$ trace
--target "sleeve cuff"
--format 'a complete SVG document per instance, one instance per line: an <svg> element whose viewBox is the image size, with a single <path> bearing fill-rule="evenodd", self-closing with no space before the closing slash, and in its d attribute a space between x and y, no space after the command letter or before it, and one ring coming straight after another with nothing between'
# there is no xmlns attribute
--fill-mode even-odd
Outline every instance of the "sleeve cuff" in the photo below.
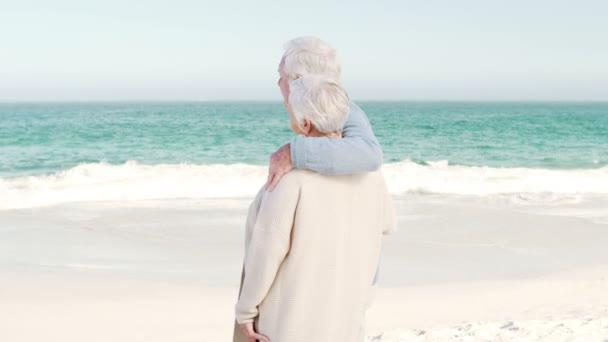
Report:
<svg viewBox="0 0 608 342"><path fill-rule="evenodd" d="M254 319L239 319L237 316L236 320L238 324L243 324L247 323L254 322Z"/></svg>
<svg viewBox="0 0 608 342"><path fill-rule="evenodd" d="M298 169L306 169L306 148L305 144L306 140L306 137L302 135L296 135L292 140L290 144L290 150L291 160L294 167Z"/></svg>
<svg viewBox="0 0 608 342"><path fill-rule="evenodd" d="M243 311L243 310L239 303L235 306L235 317L238 324L242 324L250 322L253 322L257 316L257 307L253 310L251 312L247 311Z"/></svg>

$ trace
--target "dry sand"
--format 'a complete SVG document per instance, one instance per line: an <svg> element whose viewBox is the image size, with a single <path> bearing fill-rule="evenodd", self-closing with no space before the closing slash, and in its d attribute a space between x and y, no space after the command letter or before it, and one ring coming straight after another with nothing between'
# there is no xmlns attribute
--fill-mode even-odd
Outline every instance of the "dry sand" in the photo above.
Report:
<svg viewBox="0 0 608 342"><path fill-rule="evenodd" d="M247 200L183 201L100 203L77 203L45 208L0 211L0 341L15 342L34 341L89 342L98 341L129 342L230 341L243 252L242 237ZM608 341L608 247L608 225L589 213L591 207L568 208L568 212L584 212L589 216L564 215L559 206L539 208L461 198L450 200L429 196L398 200L399 231L385 240L378 288L367 318L368 341Z"/></svg>

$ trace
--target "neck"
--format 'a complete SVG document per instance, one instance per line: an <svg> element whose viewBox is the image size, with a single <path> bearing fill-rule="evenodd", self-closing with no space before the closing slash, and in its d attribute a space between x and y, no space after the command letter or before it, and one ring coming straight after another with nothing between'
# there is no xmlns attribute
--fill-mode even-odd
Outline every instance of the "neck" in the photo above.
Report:
<svg viewBox="0 0 608 342"><path fill-rule="evenodd" d="M333 133L325 134L326 137L331 138L342 138L342 134L339 132L331 132Z"/></svg>
<svg viewBox="0 0 608 342"><path fill-rule="evenodd" d="M338 138L342 138L342 136L341 132L322 133L317 130L313 128L307 135L307 136L312 137L319 137Z"/></svg>

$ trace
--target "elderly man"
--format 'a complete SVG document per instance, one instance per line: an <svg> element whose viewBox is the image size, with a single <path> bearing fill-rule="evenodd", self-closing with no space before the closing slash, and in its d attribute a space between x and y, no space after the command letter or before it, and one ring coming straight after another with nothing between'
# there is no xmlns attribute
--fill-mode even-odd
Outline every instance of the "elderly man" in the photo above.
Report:
<svg viewBox="0 0 608 342"><path fill-rule="evenodd" d="M303 135L296 135L290 143L283 146L271 156L267 186L268 191L272 191L283 175L293 169L306 169L329 175L351 174L378 170L382 164L382 151L365 114L356 104L350 101L350 108L348 117L342 131L343 139L330 139L326 137L307 137ZM296 79L302 75L313 74L325 75L336 80L340 80L341 68L334 49L326 43L315 37L300 37L285 43L285 52L278 67L280 76L278 83L286 106L289 94L289 82Z"/></svg>
<svg viewBox="0 0 608 342"><path fill-rule="evenodd" d="M382 235L395 230L394 212L384 179L380 171L341 175L326 175L308 170L295 170L286 174L273 191L269 192L262 187L249 209L246 231L246 247L244 271L236 309L236 321L234 341L256 341L289 342L293 341L340 342L364 341L365 312L371 297L372 281L380 253ZM352 108L346 92L338 82L321 76L304 75L291 82L286 105L291 119L291 128L296 134L336 141L344 140L342 130Z"/></svg>

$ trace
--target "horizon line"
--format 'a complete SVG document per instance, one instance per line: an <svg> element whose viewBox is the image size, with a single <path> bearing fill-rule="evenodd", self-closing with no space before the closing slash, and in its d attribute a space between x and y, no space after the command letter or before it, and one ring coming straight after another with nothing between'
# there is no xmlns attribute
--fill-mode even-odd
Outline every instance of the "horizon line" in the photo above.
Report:
<svg viewBox="0 0 608 342"><path fill-rule="evenodd" d="M28 104L61 103L204 103L233 102L266 103L280 103L283 101L276 99L72 99L50 100L41 100L37 99L31 100L6 100L0 99L0 104ZM497 103L501 102L506 103L601 103L608 103L608 99L440 99L442 98L434 99L374 99L372 98L368 99L363 98L359 99L351 99L355 102L400 102L423 103L435 103L439 102L448 103Z"/></svg>

